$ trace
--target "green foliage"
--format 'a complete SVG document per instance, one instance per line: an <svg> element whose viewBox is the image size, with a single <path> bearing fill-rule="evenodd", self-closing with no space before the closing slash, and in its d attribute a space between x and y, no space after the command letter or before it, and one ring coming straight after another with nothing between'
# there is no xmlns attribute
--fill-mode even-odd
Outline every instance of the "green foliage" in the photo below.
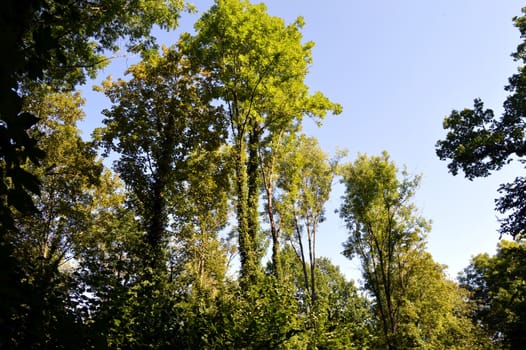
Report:
<svg viewBox="0 0 526 350"><path fill-rule="evenodd" d="M283 132L296 129L305 114L322 119L328 111L339 112L341 107L331 102L320 93L310 94L304 81L311 58L312 43L303 44L300 30L304 21L300 18L288 26L280 18L269 16L263 4L253 5L247 1L231 0L217 0L211 9L202 16L195 26L197 33L194 37L187 35L183 38L183 45L197 71L208 79L210 95L222 106L229 129L229 137L235 174L234 187L236 198L237 227L241 262L241 273L244 279L254 282L258 271L262 254L262 236L259 229L258 204L261 181L260 164L260 152L270 145L273 138Z"/></svg>
<svg viewBox="0 0 526 350"><path fill-rule="evenodd" d="M137 285L140 274L143 270L144 265L141 259L141 254L144 250L142 239L143 232L139 229L139 225L135 219L133 210L126 207L122 184L106 170L101 179L100 189L95 193L91 211L96 214L89 231L82 235L82 239L76 242L75 248L78 266L75 270L78 295L84 296L82 304L88 311L84 318L90 329L90 334L96 344L95 349L108 346L115 347L124 340L119 337L124 337L130 334L129 330L125 330L127 308L133 308L130 301L133 287Z"/></svg>
<svg viewBox="0 0 526 350"><path fill-rule="evenodd" d="M506 349L514 349L522 347L526 340L523 331L526 324L526 289L525 285L526 273L524 262L526 255L526 247L523 241L513 242L504 240L499 242L496 255L492 256L485 254L480 254L473 257L471 263L464 271L459 278L460 284L470 292L469 300L473 308L472 315L473 322L481 326L485 332L487 337L492 340L494 346Z"/></svg>
<svg viewBox="0 0 526 350"><path fill-rule="evenodd" d="M304 226L306 231L315 231L317 225L324 221L324 205L328 200L337 163L337 158L330 160L327 154L321 150L316 139L307 137L303 135L293 135L278 146L281 154L277 163L279 177L277 181L277 186L281 190L279 198L280 202L279 212L285 228L292 232L297 225Z"/></svg>
<svg viewBox="0 0 526 350"><path fill-rule="evenodd" d="M57 270L60 257L68 248L63 245L65 241L63 233L75 226L80 219L77 215L70 220L67 216L61 216L67 209L59 205L51 207L60 211L58 222L52 229L42 230L42 223L35 219L38 214L31 195L40 194L40 183L37 177L25 168L29 160L36 169L44 157L44 153L37 145L35 135L29 136L28 131L39 119L24 110L22 95L34 93L34 83L47 82L54 88L72 89L74 85L85 81L86 76L92 76L105 62L101 54L104 49L116 49L116 41L121 37L128 37L131 44L146 43L140 47L146 48L152 42L151 37L141 40L155 23L170 27L175 26L178 13L182 6L180 1L159 2L145 1L102 1L75 2L59 0L8 0L2 2L0 14L0 44L6 53L0 61L0 247L2 255L1 294L3 305L0 316L3 331L0 346L27 348L58 348L63 345L70 349L83 342L81 332L68 326L76 322L65 322L71 310L65 310L69 293L61 284L67 284ZM21 252L28 252L36 246L37 241L49 249L42 262L35 263L33 253L31 261L19 261ZM27 230L23 232L15 232L13 216L24 213L31 216L23 224ZM92 156L88 148L78 142L72 150L79 151L79 158ZM24 274L37 276L43 284L31 282ZM64 190L67 180L58 179L58 192ZM34 241L29 232L33 229L31 220L36 221L36 232ZM52 213L45 203L52 195L38 203L48 209L47 214ZM12 237L23 238L21 245ZM32 294L34 298L29 301L23 299ZM79 202L75 200L68 205L74 206ZM50 244L48 236L53 236ZM36 336L27 338L28 334Z"/></svg>
<svg viewBox="0 0 526 350"><path fill-rule="evenodd" d="M76 123L84 116L80 109L83 101L78 94L64 93L52 93L45 87L34 91L26 100L25 108L35 114L41 121L38 125L38 132L41 136L39 146L47 155L38 166L28 161L23 168L41 179L39 195L27 199L30 203L34 203L35 211L31 213L16 211L13 216L15 228L2 238L13 247L10 254L16 262L17 272L23 282L21 293L18 298L4 299L6 303L16 305L17 310L6 323L15 322L17 329L8 344L22 348L61 347L73 347L83 336L83 326L78 314L74 310L77 301L74 296L75 284L70 261L75 255L74 246L91 225L92 217L90 209L93 198L92 194L97 188L101 167L90 144L82 141ZM71 338L69 332L78 332L78 339Z"/></svg>
<svg viewBox="0 0 526 350"><path fill-rule="evenodd" d="M117 41L122 38L126 39L128 48L137 52L154 47L154 39L149 33L154 24L170 30L176 27L179 14L185 3L181 0L99 0L72 4L65 0L9 1L2 4L2 31L8 35L3 36L3 47L11 53L10 57L3 61L2 72L18 82L26 84L36 80L44 81L54 86L72 88L77 84L85 81L86 76L93 76L107 61L103 55L104 50L118 51Z"/></svg>
<svg viewBox="0 0 526 350"><path fill-rule="evenodd" d="M106 61L102 53L105 49L117 50L116 41L123 36L129 39L130 47L146 49L152 47L153 39L149 33L152 26L157 24L165 28L174 28L183 5L181 0L152 1L136 0L105 0L73 3L65 0L8 0L3 2L0 17L1 46L7 53L0 62L0 143L0 219L2 231L11 225L11 208L25 212L34 210L29 195L38 193L39 182L35 176L22 170L19 166L29 159L36 165L45 154L36 146L36 140L27 136L27 130L39 120L23 110L21 95L31 93L34 82L44 82L55 88L72 89L76 84L85 82L86 76L92 76Z"/></svg>
<svg viewBox="0 0 526 350"><path fill-rule="evenodd" d="M526 154L525 112L526 106L524 102L526 95L526 70L521 66L516 74L509 78L509 83L505 89L510 93L504 103L504 112L498 120L491 109L484 110L483 103L479 98L475 100L473 109L466 108L462 111L453 111L444 121L444 129L448 130L446 138L437 142L435 151L441 160L450 160L448 167L450 172L455 176L461 169L470 181L477 177L489 176L493 171L497 171L507 164L515 160L524 163ZM526 177L517 177L512 183L502 184L498 190L503 196L496 200L496 209L502 214L508 214L501 221L500 233L519 238L525 233L526 221ZM513 56L518 60L525 62L525 44L521 42ZM519 28L523 37L526 32L525 16L514 18L515 26Z"/></svg>
<svg viewBox="0 0 526 350"><path fill-rule="evenodd" d="M298 316L301 331L287 344L289 349L331 349L335 348L356 349L365 349L372 344L374 338L373 317L371 306L367 299L360 294L353 281L347 281L339 269L326 258L318 258L316 264L316 284L317 298L313 305L308 288L305 284L303 272L303 266L294 249L289 245L285 245L281 253L282 260L283 283L290 283L298 304Z"/></svg>
<svg viewBox="0 0 526 350"><path fill-rule="evenodd" d="M200 347L201 338L208 336L205 327L213 310L213 302L226 275L226 251L216 235L226 226L228 210L229 173L228 158L222 145L225 129L219 108L212 106L206 98L206 88L203 77L193 72L186 57L175 48L163 48L162 53L152 53L141 62L127 70L132 79L114 82L109 79L99 88L112 100L113 108L104 111L106 127L96 130L97 141L107 152L117 152L120 158L113 164L129 190L129 203L138 217L140 225L135 229L139 238L139 247L128 252L139 267L130 285L116 288L115 305L119 310L115 313L112 299L102 306L108 308L106 323L116 325L107 337L120 346L169 346L187 344L188 348Z"/></svg>
<svg viewBox="0 0 526 350"><path fill-rule="evenodd" d="M297 317L298 304L288 284L277 283L274 277L270 276L261 277L259 285L251 285L247 290L242 290L237 285L221 300L219 306L222 314L221 335L217 348L246 349L284 349L289 341L300 332L300 326Z"/></svg>
<svg viewBox="0 0 526 350"><path fill-rule="evenodd" d="M398 170L385 151L380 157L360 155L356 161L342 168L343 181L347 187L340 213L347 225L350 236L345 245L344 253L348 258L357 257L361 259L365 286L374 299L374 308L381 333L377 346L391 349L402 348L421 348L438 349L456 346L460 348L470 347L475 343L474 338L461 306L462 294L452 283L446 280L442 267L434 262L429 254L425 252L425 232L429 230L429 224L416 214L416 208L411 202L420 177L410 179L404 171L402 180L398 180Z"/></svg>
<svg viewBox="0 0 526 350"><path fill-rule="evenodd" d="M354 163L346 165L342 170L343 181L347 187L340 213L347 225L350 235L345 245L344 255L352 259L355 255L361 259L365 286L375 299L376 312L381 323L384 345L390 349L396 349L401 340L399 325L402 323L400 309L404 301L409 279L413 277L409 273L413 270L407 268L410 256L418 249L422 242L423 236L428 227L424 220L414 215L415 208L409 202L418 183L418 178L398 180L396 166L389 159L389 155L385 152L379 157L369 157L361 154Z"/></svg>
<svg viewBox="0 0 526 350"><path fill-rule="evenodd" d="M398 345L402 348L415 347L425 349L487 349L489 344L481 335L469 320L468 307L465 301L467 293L455 283L446 279L444 267L434 262L430 254L424 251L419 251L411 258L411 262L407 264L407 268L414 270L407 273L411 275L406 287L404 299L400 309L401 322L400 327L401 340Z"/></svg>
<svg viewBox="0 0 526 350"><path fill-rule="evenodd" d="M328 113L340 114L342 108L305 85L313 44L301 40L302 18L287 26L282 19L268 15L265 5L236 0L220 0L196 22L196 36L185 34L176 47L158 49L148 31L155 23L164 29L175 27L183 0L98 0L73 4L64 0L8 1L0 14L0 27L6 34L0 40L10 53L0 64L0 219L0 300L0 348L231 349L361 349L386 347L435 349L484 348L486 338L473 339L478 330L465 317L464 291L445 279L443 269L425 251L424 233L429 229L410 203L419 178L398 180L396 168L385 153L382 157L361 157L343 170L347 191L341 210L351 234L344 253L363 258L366 296L327 259L316 257L316 239L340 155L330 160L314 139L299 134L305 115L319 123ZM105 112L104 126L95 132L95 142L106 155L117 154L114 166L120 178L103 167L91 142L83 142L76 124L83 117L81 96L69 91L106 64L105 53L117 50L117 40L123 37L131 51L143 53L143 61L129 68L127 79L106 80L99 89L113 102ZM274 255L266 272L259 266L266 250L259 201L264 192ZM221 238L235 221L241 265L241 278L230 277L232 245ZM515 299L501 297L510 305L504 314L516 316ZM496 302L495 315L500 319L503 307ZM506 189L519 194L519 186Z"/></svg>
<svg viewBox="0 0 526 350"><path fill-rule="evenodd" d="M309 138L304 135L297 135L293 134L285 137L277 147L279 153L276 166L278 177L276 183L277 190L276 207L276 212L279 217L280 227L286 238L290 240L303 267L305 288L311 296L311 304L315 305L316 293L316 242L319 224L324 221L324 205L328 201L337 162L337 159L329 160L328 156L323 152L314 138ZM310 276L306 273L310 269Z"/></svg>
<svg viewBox="0 0 526 350"><path fill-rule="evenodd" d="M142 62L131 67L127 72L134 76L128 81L122 80L115 82L107 80L100 89L108 96L114 105L111 110L104 110L106 127L96 131L96 137L107 153L115 150L121 157L115 164L115 169L133 194L135 206L143 221L152 264L162 264L161 252L167 241L166 229L169 219L169 208L174 207L179 195L184 195L191 173L196 170L189 167L188 159L197 151L214 151L218 148L223 137L223 130L218 109L212 106L202 99L203 89L202 80L189 70L188 61L177 50L164 48L163 55L153 54Z"/></svg>
<svg viewBox="0 0 526 350"><path fill-rule="evenodd" d="M171 237L169 247L170 263L170 272L174 279L181 282L181 288L187 288L198 294L203 293L215 296L226 278L227 260L230 246L228 240L219 241L219 236L227 227L227 223L230 207L230 185L228 177L231 173L226 150L207 151L200 148L192 153L188 162L188 176L184 186L179 191L174 212L172 228L178 234Z"/></svg>

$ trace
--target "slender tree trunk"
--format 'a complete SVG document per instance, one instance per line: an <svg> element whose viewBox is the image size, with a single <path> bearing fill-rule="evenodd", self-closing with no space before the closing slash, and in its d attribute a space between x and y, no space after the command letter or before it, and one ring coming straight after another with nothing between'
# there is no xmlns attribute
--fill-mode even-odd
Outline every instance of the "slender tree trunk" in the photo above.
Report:
<svg viewBox="0 0 526 350"><path fill-rule="evenodd" d="M269 220L270 228L272 239L272 262L274 270L274 274L277 280L281 280L281 267L279 233L277 225L275 221L273 203L273 193L271 185L267 185L265 186L267 198L267 213Z"/></svg>
<svg viewBox="0 0 526 350"><path fill-rule="evenodd" d="M312 300L314 305L316 301L317 296L316 289L315 275L316 267L316 232L317 222L314 222L313 226L312 227L312 267L311 276L312 274L311 281L311 286L313 298Z"/></svg>
<svg viewBox="0 0 526 350"><path fill-rule="evenodd" d="M260 133L258 125L253 125L249 134L248 143L247 181L248 185L247 209L248 211L248 231L251 242L251 250L254 268L256 269L259 265L259 257L261 250L259 235L259 205L260 183L259 160L259 151Z"/></svg>
<svg viewBox="0 0 526 350"><path fill-rule="evenodd" d="M248 226L247 199L247 186L246 179L247 177L245 163L246 156L245 153L245 146L243 141L241 138L236 146L235 164L236 178L236 191L237 199L236 212L238 227L238 247L240 256L241 272L241 279L246 280L251 276L250 255L251 245Z"/></svg>
<svg viewBox="0 0 526 350"><path fill-rule="evenodd" d="M314 306L316 298L315 285L315 259L313 236L312 228L310 226L309 222L307 222L307 233L309 253L310 271L311 278L310 279L310 286L311 302L313 306Z"/></svg>
<svg viewBox="0 0 526 350"><path fill-rule="evenodd" d="M378 293L377 300L384 300L378 304L379 306L384 326L384 332L389 350L397 350L397 340L398 336L397 331L397 317L395 307L392 296L393 289L391 268L392 254L390 234L389 233L388 241L387 254L384 254L384 248L372 229L370 232L373 238L372 251L376 251L379 266L374 266L373 269L377 280L376 284L383 287L383 290L378 287Z"/></svg>
<svg viewBox="0 0 526 350"><path fill-rule="evenodd" d="M299 222L295 214L294 218L297 237L300 249L300 257L302 264L302 268L303 272L305 289L309 291L309 280L307 268L307 264L306 262L304 249L302 239L301 231L301 227L299 226Z"/></svg>
<svg viewBox="0 0 526 350"><path fill-rule="evenodd" d="M280 248L279 237L280 233L275 217L274 213L273 190L274 183L271 178L274 174L274 158L272 158L267 169L264 164L263 154L259 153L259 157L263 184L267 201L266 210L269 221L272 243L272 262L274 275L278 281L281 280L282 275L281 270Z"/></svg>

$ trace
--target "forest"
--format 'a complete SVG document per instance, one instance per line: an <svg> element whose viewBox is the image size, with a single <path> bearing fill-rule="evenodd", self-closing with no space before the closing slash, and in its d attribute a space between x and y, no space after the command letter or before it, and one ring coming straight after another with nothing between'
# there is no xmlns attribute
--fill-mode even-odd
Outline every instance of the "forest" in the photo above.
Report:
<svg viewBox="0 0 526 350"><path fill-rule="evenodd" d="M450 278L444 265L436 262L426 246L431 220L422 216L415 199L422 177L395 163L387 151L374 155L360 153L350 162L344 150L330 154L302 129L307 118L321 126L326 117L341 114L344 106L306 85L309 67L316 64L312 54L314 43L303 37L304 19L300 17L290 23L269 13L266 6L245 0L218 0L196 20L194 33L182 32L171 47L158 44L153 30L176 30L182 17L197 9L183 0L4 0L0 14L0 42L5 51L0 63L0 349L524 349L526 340L526 178L519 173L513 182L500 185L494 208L501 216L497 252L476 254L456 279ZM475 99L472 107L449 112L443 123L443 139L436 141L436 155L452 175L462 174L469 180L488 177L511 163L526 164L526 6L512 22L523 40L512 55L520 67L508 80L502 115L484 107L482 99ZM109 77L95 88L111 102L102 112L104 119L87 140L82 138L79 124L86 115L80 86L98 75L120 49L140 56L140 61L129 66L124 79ZM341 248L343 256L360 262L361 284L347 277L329 257L319 256L320 226L326 218L326 204L336 183L345 187L337 211L348 235Z"/></svg>

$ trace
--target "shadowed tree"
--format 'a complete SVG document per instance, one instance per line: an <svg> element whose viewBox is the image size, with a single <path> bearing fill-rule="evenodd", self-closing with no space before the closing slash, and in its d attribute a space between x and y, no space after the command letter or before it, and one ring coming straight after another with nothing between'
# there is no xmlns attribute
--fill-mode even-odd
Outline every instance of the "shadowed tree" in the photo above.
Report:
<svg viewBox="0 0 526 350"><path fill-rule="evenodd" d="M484 109L483 102L479 99L475 100L473 109L466 108L461 111L452 111L450 115L444 119L443 127L448 131L445 139L437 142L436 147L436 153L441 160L449 160L448 168L451 173L456 176L461 169L469 180L479 177L486 177L499 170L509 163L516 161L526 164L526 70L524 66L520 66L517 73L511 76L505 89L509 94L503 105L504 111L501 117L497 118L491 109ZM526 177L518 175L513 182L500 185L498 192L503 196L495 200L497 211L506 216L500 220L501 224L499 231L501 236L506 234L516 238L521 238L526 232ZM526 40L519 45L512 57L524 64L526 57ZM526 37L526 16L514 17L515 26L520 30L522 39Z"/></svg>
<svg viewBox="0 0 526 350"><path fill-rule="evenodd" d="M153 47L153 40L149 33L153 25L157 24L164 28L174 28L183 5L181 0L156 0L152 1L130 0L101 0L72 2L68 0L5 0L0 6L0 44L5 53L0 60L0 253L2 265L0 277L0 298L5 301L0 308L0 323L7 325L3 329L8 330L13 310L24 304L25 291L30 287L25 285L19 271L22 267L13 258L13 242L8 242L6 236L13 228L13 212L34 213L35 209L30 196L39 193L39 182L36 176L21 167L29 160L37 166L44 157L43 151L37 147L37 141L26 132L39 120L35 116L22 109L23 104L22 97L30 93L32 84L44 82L54 88L70 90L78 83L83 83L87 76L93 76L108 60L101 54L106 50L116 51L118 39L125 37L136 52Z"/></svg>
<svg viewBox="0 0 526 350"><path fill-rule="evenodd" d="M100 88L110 99L113 105L109 110L103 110L105 127L96 130L95 137L107 153L115 152L119 158L114 162L114 168L123 180L129 193L130 204L140 221L140 231L144 232L139 260L143 268L130 296L130 302L133 306L128 313L127 320L136 338L123 339L124 343L135 347L154 342L168 346L172 343L178 315L175 314L176 291L171 290L175 271L179 271L184 264L183 259L174 263L169 255L172 251L171 244L184 242L187 247L192 239L202 245L213 245L216 241L216 231L226 223L226 200L223 194L227 191L219 148L223 142L225 130L219 108L208 103L206 86L201 75L193 73L187 58L174 47L162 49L162 53L152 53L141 62L129 68L127 73L131 75L129 80L106 80ZM198 186L209 180L214 186L218 180L217 197L209 198L206 192L197 194ZM204 284L206 275L203 269L198 269L197 276ZM213 160L218 160L216 174L210 172ZM192 260L201 264L206 260L202 258ZM195 208L191 207L191 200L195 199ZM135 320L141 318L141 327ZM204 174L195 174L201 169ZM194 228L201 234L199 238ZM189 228L193 231L189 237Z"/></svg>
<svg viewBox="0 0 526 350"><path fill-rule="evenodd" d="M166 247L171 209L184 189L191 173L194 169L188 163L190 157L199 150L214 151L219 147L223 138L223 129L219 109L208 104L203 98L206 94L202 79L192 73L189 68L189 61L175 49L163 48L163 55L151 54L149 58L131 67L127 72L133 76L129 81L121 80L114 82L110 79L105 81L100 89L108 96L113 104L111 109L102 112L107 116L103 121L106 127L96 130L96 138L107 154L112 151L119 155L119 159L115 161L114 167L132 194L133 203L141 217L146 232L145 241L150 251L143 257L148 261L146 265L153 268L165 266L163 255Z"/></svg>

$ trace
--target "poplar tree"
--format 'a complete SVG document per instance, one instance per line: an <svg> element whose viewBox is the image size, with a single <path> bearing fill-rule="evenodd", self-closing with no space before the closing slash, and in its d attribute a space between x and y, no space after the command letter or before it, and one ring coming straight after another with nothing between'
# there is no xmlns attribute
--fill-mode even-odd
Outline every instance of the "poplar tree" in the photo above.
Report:
<svg viewBox="0 0 526 350"><path fill-rule="evenodd" d="M450 348L455 345L463 348L479 348L472 325L468 321L464 301L465 295L451 282L446 280L443 266L437 264L425 250L425 236L430 228L428 222L418 214L416 206L412 202L420 177L411 178L403 171L400 179L397 168L385 151L381 156L360 155L356 161L343 167L342 174L346 190L340 212L347 225L349 237L345 245L344 255L349 258L358 257L361 261L365 287L374 299L374 309L382 332L380 346L391 350L408 348L437 349Z"/></svg>

